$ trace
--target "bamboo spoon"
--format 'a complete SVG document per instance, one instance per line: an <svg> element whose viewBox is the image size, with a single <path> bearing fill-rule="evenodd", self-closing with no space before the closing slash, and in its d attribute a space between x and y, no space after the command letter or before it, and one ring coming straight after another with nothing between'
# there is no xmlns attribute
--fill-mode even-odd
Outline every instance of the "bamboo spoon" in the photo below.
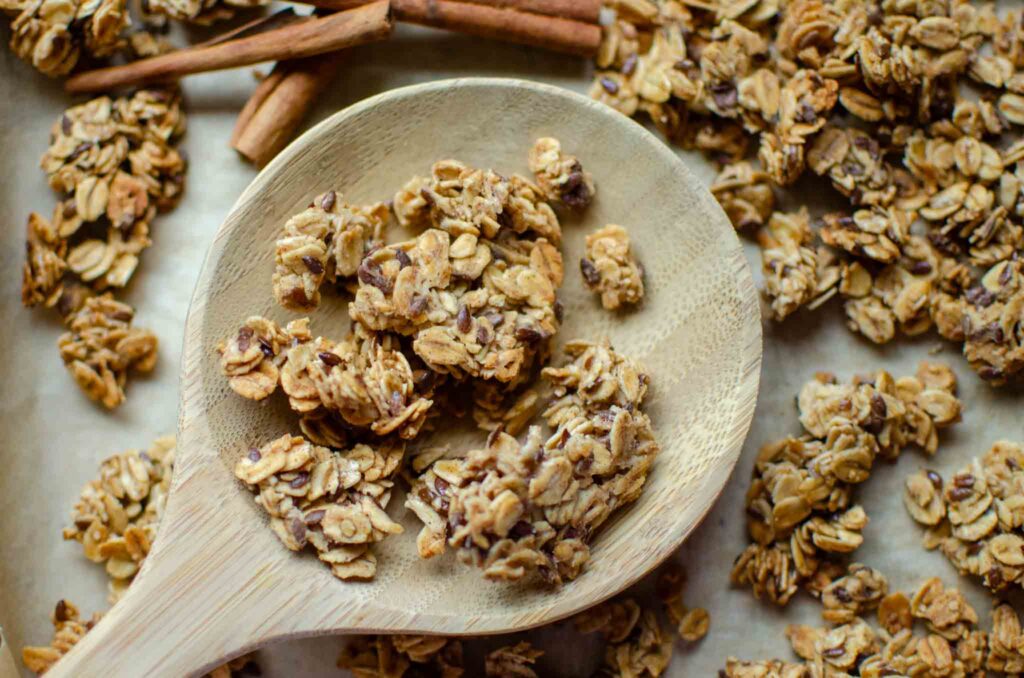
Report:
<svg viewBox="0 0 1024 678"><path fill-rule="evenodd" d="M486 634L524 629L557 620L610 597L637 581L676 549L712 506L735 464L751 420L757 392L761 351L759 310L751 275L732 227L712 197L668 147L642 127L601 104L555 87L504 79L460 79L399 89L367 100L329 118L288 147L250 184L217 234L196 288L185 332L177 465L158 540L126 597L50 672L51 678L174 677L198 672L272 640L330 633ZM566 282L560 294L566 309L560 339L609 337L618 349L643 361L654 379L648 410L663 448L639 500L619 513L595 537L592 560L581 577L555 591L528 584L492 584L450 555L424 562L415 557L416 520L404 511L402 497L393 498L388 511L405 525L407 532L378 546L378 578L368 583L340 582L313 555L288 552L277 540L249 492L233 477L232 466L245 449L297 428L294 417L279 399L261 406L234 396L219 373L215 346L252 313L287 320L269 293L274 241L283 222L319 192L337 188L353 201L387 199L410 175L428 172L432 161L448 157L506 172L525 172L528 147L540 135L557 136L597 178L598 198L580 218L564 218ZM648 296L642 309L610 315L583 286L576 269L586 233L611 221L628 226L647 274ZM347 329L343 300L327 295L311 326L327 336L341 336ZM456 448L483 441L481 432L446 429L439 434Z"/></svg>

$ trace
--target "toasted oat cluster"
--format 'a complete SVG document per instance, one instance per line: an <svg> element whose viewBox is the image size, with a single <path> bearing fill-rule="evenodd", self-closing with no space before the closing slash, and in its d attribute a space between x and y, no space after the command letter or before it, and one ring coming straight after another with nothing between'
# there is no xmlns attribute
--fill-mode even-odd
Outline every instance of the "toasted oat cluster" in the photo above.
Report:
<svg viewBox="0 0 1024 678"><path fill-rule="evenodd" d="M578 341L567 344L566 352L574 360L562 368L544 368L543 377L553 385L556 398L543 414L553 433L545 439L539 426L530 427L524 442L497 429L489 436L485 447L471 451L462 458L436 460L415 482L405 504L425 523L417 541L420 556L430 558L443 552L448 544L456 549L461 560L482 568L486 578L516 581L534 570L553 583L576 578L589 558L589 539L614 510L637 499L658 449L648 417L640 411L649 379L633 362L604 345Z"/></svg>
<svg viewBox="0 0 1024 678"><path fill-rule="evenodd" d="M148 0L146 11L155 19L162 17L205 26L234 17L241 10L262 7L269 4L268 0Z"/></svg>
<svg viewBox="0 0 1024 678"><path fill-rule="evenodd" d="M296 552L310 545L340 579L370 579L376 573L376 559L370 547L389 535L402 533L403 527L389 518L385 510L390 499L394 476L402 460L404 447L381 445L375 449L361 444L342 452L314 445L300 436L285 435L257 449L253 448L236 464L235 475L257 493L256 501L270 516L272 529L286 547Z"/></svg>
<svg viewBox="0 0 1024 678"><path fill-rule="evenodd" d="M580 260L580 269L586 286L600 296L602 306L608 310L614 310L625 304L633 305L639 303L644 296L643 270L632 251L628 231L619 225L610 224L587 236L585 256Z"/></svg>
<svg viewBox="0 0 1024 678"><path fill-rule="evenodd" d="M752 542L736 561L731 576L733 583L750 587L756 597L784 606L801 586L820 596L837 574L836 556L852 552L861 545L868 518L863 508L855 503L853 489L870 476L876 457L893 460L910 444L931 455L938 449L938 430L959 421L962 403L956 398L956 376L943 364L921 363L916 376L895 379L883 371L842 384L829 374L821 374L804 385L797 399L800 421L807 434L797 438L791 437L762 447L756 462L753 480L747 494L747 525ZM874 575L863 568L849 571L844 588L874 588ZM837 608L832 616L837 620L847 613L844 605L826 605Z"/></svg>
<svg viewBox="0 0 1024 678"><path fill-rule="evenodd" d="M1015 442L999 441L982 457L974 460L946 482L934 471L922 470L908 477L905 484L904 504L915 521L927 527L925 546L930 549L938 547L961 574L979 577L993 593L1021 587L1024 583L1024 539L1019 534L1024 521L1024 447Z"/></svg>
<svg viewBox="0 0 1024 678"><path fill-rule="evenodd" d="M758 229L771 316L780 321L801 307L816 308L835 295L843 300L849 328L878 344L932 330L963 347L963 354L982 379L997 386L1023 373L1024 357L1017 271L1024 242L1024 144L1019 135L1024 119L1024 11L1016 7L998 17L991 4L954 0L907 2L872 0L815 0L727 2L682 2L678 0L611 0L615 20L605 28L591 95L630 116L643 111L672 141L700 150L721 167L711 189L737 229ZM820 214L776 211L777 196L802 205L811 186L790 188L805 175L824 176L849 207ZM780 237L780 221L806 221L806 228L790 229ZM757 146L758 165L748 162L751 146Z"/></svg>
<svg viewBox="0 0 1024 678"><path fill-rule="evenodd" d="M731 678L814 678L820 676L962 676L1017 675L1024 669L1024 641L1018 616L1011 604L1001 603L993 609L991 631L978 630L978 615L958 590L946 588L938 578L927 579L909 598L901 592L883 596L878 612L878 630L859 617L830 629L791 624L785 631L794 652L802 661L743 661L730 657L721 675ZM914 634L915 622L921 622L927 635Z"/></svg>
<svg viewBox="0 0 1024 678"><path fill-rule="evenodd" d="M103 0L87 3L71 3L60 0L1 0L0 11L15 17L11 24L11 49L17 56L48 76L54 77L66 75L75 67L83 53L93 57L107 57L123 47L123 33L131 23L127 0Z"/></svg>
<svg viewBox="0 0 1024 678"><path fill-rule="evenodd" d="M346 204L333 190L315 198L307 209L288 220L276 245L273 284L274 295L280 305L289 310L307 312L316 308L320 301L320 287L324 282L335 283L355 276L368 249L382 245L383 230L388 218L388 207L382 203L363 206Z"/></svg>
<svg viewBox="0 0 1024 678"><path fill-rule="evenodd" d="M116 407L126 399L124 391L129 371L150 372L156 364L158 339L150 330L132 327L134 311L129 305L115 301L109 293L96 297L88 298L80 309L67 319L68 331L61 335L58 342L61 358L78 385L93 400L99 402L109 409Z"/></svg>
<svg viewBox="0 0 1024 678"><path fill-rule="evenodd" d="M163 513L174 463L175 438L168 436L156 440L147 451L132 450L110 456L101 463L98 477L84 486L71 514L72 525L63 530L63 539L81 542L86 557L93 562L103 563L110 578L109 602L116 603L127 589L149 551Z"/></svg>
<svg viewBox="0 0 1024 678"><path fill-rule="evenodd" d="M656 585L658 597L662 603L669 619L675 627L680 638L688 642L694 642L703 638L708 632L710 625L710 616L707 610L703 608L687 608L683 601L683 593L686 582L685 571L675 563L669 563L659 573Z"/></svg>
<svg viewBox="0 0 1024 678"><path fill-rule="evenodd" d="M564 153L558 140L550 137L544 137L536 141L529 154L529 169L533 172L539 186L548 200L560 202L573 209L581 209L589 205L595 195L595 186L591 175L583 169L582 165L576 156Z"/></svg>
<svg viewBox="0 0 1024 678"><path fill-rule="evenodd" d="M292 321L284 328L265 318L254 316L249 318L234 337L220 344L221 367L233 391L248 399L263 400L279 388L287 395L291 408L300 415L303 432L317 444L343 447L349 432L364 428L381 437L395 432L400 438L411 439L418 434L433 403L428 389L432 382L416 374L394 336L366 331L357 325L353 333L341 341L311 336L307 319Z"/></svg>
<svg viewBox="0 0 1024 678"><path fill-rule="evenodd" d="M584 633L601 633L605 642L604 659L600 675L648 677L660 676L667 668L672 656L673 642L671 634L662 626L654 609L641 607L633 598L621 597L598 605L578 614L574 619L576 629Z"/></svg>
<svg viewBox="0 0 1024 678"><path fill-rule="evenodd" d="M433 636L379 635L375 636L359 636L351 640L338 659L338 666L349 671L358 678L397 678L407 675L434 675L446 678L457 678L464 675L481 675L467 672L464 664L462 640ZM538 678L532 665L544 654L525 640L512 645L504 646L490 652L484 658L484 676L491 678Z"/></svg>
<svg viewBox="0 0 1024 678"><path fill-rule="evenodd" d="M29 670L38 675L43 675L62 657L70 651L102 618L102 613L95 613L87 620L82 619L78 608L68 600L60 599L51 615L51 621L54 627L54 634L49 646L27 646L22 649L22 661ZM244 655L212 670L204 678L230 678L253 662L251 655Z"/></svg>

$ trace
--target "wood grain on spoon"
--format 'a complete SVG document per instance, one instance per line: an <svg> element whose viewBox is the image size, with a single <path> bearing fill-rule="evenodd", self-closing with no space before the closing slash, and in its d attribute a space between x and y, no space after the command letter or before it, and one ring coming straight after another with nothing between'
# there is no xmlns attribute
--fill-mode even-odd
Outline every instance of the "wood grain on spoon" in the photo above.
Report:
<svg viewBox="0 0 1024 678"><path fill-rule="evenodd" d="M70 93L88 93L169 80L190 74L243 66L270 60L288 60L317 55L388 38L392 29L392 18L387 0L379 1L322 18L304 19L276 29L207 46L195 47L127 64L80 73L67 80L65 90Z"/></svg>

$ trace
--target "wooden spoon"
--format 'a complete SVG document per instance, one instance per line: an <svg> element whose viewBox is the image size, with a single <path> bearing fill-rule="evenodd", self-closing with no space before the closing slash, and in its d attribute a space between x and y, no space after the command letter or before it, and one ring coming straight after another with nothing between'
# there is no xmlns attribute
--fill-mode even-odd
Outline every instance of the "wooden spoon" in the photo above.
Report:
<svg viewBox="0 0 1024 678"><path fill-rule="evenodd" d="M195 291L185 333L177 465L159 536L127 596L49 673L51 677L179 676L204 670L269 641L317 634L368 633L486 634L519 630L555 621L601 601L629 587L674 551L710 509L736 463L755 408L761 353L760 310L751 275L733 228L711 195L664 143L639 125L602 104L559 88L516 80L472 78L418 85L375 96L329 118L292 144L258 176L240 198L214 240ZM293 317L275 306L271 293L274 242L283 223L318 193L335 188L353 202L387 200L411 175L428 173L432 162L448 157L507 173L527 173L526 154L536 136L556 136L595 175L599 197L581 217L563 219L566 281L561 293L566 320L558 339L609 337L619 350L644 362L653 380L648 410L663 448L640 499L614 516L595 537L592 559L580 578L553 591L537 585L492 583L450 555L422 562L415 552L416 521L394 497L388 512L406 526L405 533L377 545L378 576L370 583L340 582L313 555L288 552L268 528L264 514L232 473L235 461L246 449L298 428L282 397L258 405L234 395L219 372L215 346L254 313L285 321ZM622 313L605 312L576 272L586 233L611 222L627 226L646 272L647 297L641 309ZM313 331L338 339L348 331L344 300L328 293L312 320ZM483 442L481 431L442 431L455 448Z"/></svg>

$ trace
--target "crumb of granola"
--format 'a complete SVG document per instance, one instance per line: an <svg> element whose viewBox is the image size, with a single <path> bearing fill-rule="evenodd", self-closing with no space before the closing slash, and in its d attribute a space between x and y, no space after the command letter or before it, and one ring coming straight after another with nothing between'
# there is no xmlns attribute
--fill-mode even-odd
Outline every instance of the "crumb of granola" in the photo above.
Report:
<svg viewBox="0 0 1024 678"><path fill-rule="evenodd" d="M485 675L494 678L537 678L538 675L532 666L544 653L540 650L535 649L528 641L521 641L513 645L501 647L489 653L485 658Z"/></svg>
<svg viewBox="0 0 1024 678"><path fill-rule="evenodd" d="M533 172L539 186L548 200L558 201L575 210L584 209L593 199L596 192L591 174L585 171L576 156L564 153L558 140L550 137L538 138L529 152L529 170Z"/></svg>
<svg viewBox="0 0 1024 678"><path fill-rule="evenodd" d="M640 678L660 676L666 669L672 657L673 643L671 635L664 630L653 610L642 608L633 598L624 597L603 603L577 615L573 620L577 629L585 633L600 633L604 636L606 644L602 670L612 675L633 676Z"/></svg>
<svg viewBox="0 0 1024 678"><path fill-rule="evenodd" d="M458 678L464 674L462 644L459 639L452 639L436 636L394 635L365 635L352 638L337 659L337 667L351 671L356 678L387 678L404 676L414 664L420 669L431 671L431 675L438 675L447 678Z"/></svg>
<svg viewBox="0 0 1024 678"><path fill-rule="evenodd" d="M460 558L481 568L488 579L519 580L532 570L555 583L578 576L590 556L589 539L614 510L637 499L658 449L649 420L640 409L650 379L630 360L605 345L575 341L564 348L573 361L561 368L545 368L541 375L553 385L555 399L543 414L554 433L545 440L538 425L530 428L523 442L497 429L490 434L484 448L472 450L462 458L437 460L415 481L405 504L425 523L416 542L421 557L432 557L444 551L446 544L456 548Z"/></svg>
<svg viewBox="0 0 1024 678"><path fill-rule="evenodd" d="M125 400L124 390L129 371L150 372L156 364L158 340L150 330L132 327L134 310L126 304L115 301L109 293L85 300L84 306L67 319L68 330L57 341L63 362L82 390L92 399L112 410Z"/></svg>
<svg viewBox="0 0 1024 678"><path fill-rule="evenodd" d="M632 251L628 231L619 225L609 224L587 236L585 255L580 261L580 269L586 286L600 295L602 306L608 310L614 310L625 304L635 305L644 297L643 270Z"/></svg>
<svg viewBox="0 0 1024 678"><path fill-rule="evenodd" d="M824 564L861 546L868 515L853 500L853 487L869 478L876 458L895 459L904 447L912 445L931 455L938 449L938 430L959 421L961 405L956 396L956 377L946 365L921 363L916 376L896 379L884 371L842 385L831 374L820 374L803 386L797 399L800 421L807 434L763 446L755 463L754 478L747 493L747 522L751 543L735 562L731 576L733 583L750 587L755 595L785 606L801 585L821 595L827 617L839 622L877 605L884 579L868 567L854 565L839 582L815 580Z"/></svg>
<svg viewBox="0 0 1024 678"><path fill-rule="evenodd" d="M270 515L270 527L288 549L299 552L308 545L317 551L319 558L330 566L333 574L342 579L372 579L376 571L376 559L370 547L390 535L402 533L403 528L385 513L394 484L392 478L398 471L404 456L404 447L382 444L375 449L361 444L342 452L314 445L300 436L285 435L258 448L251 448L236 464L235 475L257 494L256 502Z"/></svg>
<svg viewBox="0 0 1024 678"><path fill-rule="evenodd" d="M657 590L658 596L664 606L670 620L676 627L680 637L689 642L694 642L701 639L707 634L710 624L710 614L703 608L688 608L683 604L682 596L686 580L685 573L679 565L674 562L664 566L657 579Z"/></svg>
<svg viewBox="0 0 1024 678"><path fill-rule="evenodd" d="M67 253L67 241L60 237L49 221L33 211L29 216L27 225L26 258L23 268L22 283L22 304L27 307L42 305L50 307L55 305L63 292L63 276L68 267L66 259Z"/></svg>

